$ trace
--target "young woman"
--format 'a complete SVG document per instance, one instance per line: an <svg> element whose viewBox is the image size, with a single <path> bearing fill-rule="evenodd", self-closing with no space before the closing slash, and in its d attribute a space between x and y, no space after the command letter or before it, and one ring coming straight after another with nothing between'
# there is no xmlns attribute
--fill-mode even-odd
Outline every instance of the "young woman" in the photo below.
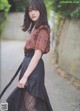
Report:
<svg viewBox="0 0 80 111"><path fill-rule="evenodd" d="M45 77L44 63L42 58L43 54L45 54L49 52L50 48L50 30L47 19L47 14L45 5L43 1L44 0L29 0L28 4L26 9L24 18L23 31L27 31L31 34L30 35L24 47L24 50L25 56L22 63L21 70L19 78L19 81L17 86L7 99L6 101L8 102L8 111L53 111L51 106L50 103L46 89L44 84L45 80L44 81Z"/></svg>

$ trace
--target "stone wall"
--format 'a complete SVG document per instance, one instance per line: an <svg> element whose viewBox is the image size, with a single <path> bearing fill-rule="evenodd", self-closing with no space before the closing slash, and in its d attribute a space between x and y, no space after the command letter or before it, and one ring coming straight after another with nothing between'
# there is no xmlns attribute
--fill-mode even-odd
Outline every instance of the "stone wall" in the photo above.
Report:
<svg viewBox="0 0 80 111"><path fill-rule="evenodd" d="M63 26L60 36L58 37L59 41L59 43L56 48L57 50L58 55L57 57L59 66L67 72L71 74L79 79L80 79L80 20L76 21L72 20L74 21L70 20L66 20L63 25Z"/></svg>

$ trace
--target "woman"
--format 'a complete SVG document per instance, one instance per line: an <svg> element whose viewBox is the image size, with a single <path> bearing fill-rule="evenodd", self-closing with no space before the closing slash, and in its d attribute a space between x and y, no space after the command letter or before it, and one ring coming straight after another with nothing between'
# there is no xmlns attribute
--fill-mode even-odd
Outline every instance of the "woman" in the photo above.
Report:
<svg viewBox="0 0 80 111"><path fill-rule="evenodd" d="M19 81L17 86L7 99L6 101L8 102L9 108L8 106L9 110L7 111L52 111L52 108L50 104L46 89L44 83L45 72L44 69L44 63L42 59L43 54L45 54L49 52L50 48L50 30L47 19L47 14L45 5L43 1L44 0L29 0L28 4L26 9L24 18L23 31L27 31L31 34L26 42L24 49L25 55L25 56L22 63L21 70L19 78Z"/></svg>

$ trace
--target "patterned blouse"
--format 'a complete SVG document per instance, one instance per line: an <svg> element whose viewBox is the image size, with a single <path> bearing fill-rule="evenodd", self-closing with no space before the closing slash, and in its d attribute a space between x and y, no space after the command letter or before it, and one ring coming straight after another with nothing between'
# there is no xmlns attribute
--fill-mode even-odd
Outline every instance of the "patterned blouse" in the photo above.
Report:
<svg viewBox="0 0 80 111"><path fill-rule="evenodd" d="M38 49L42 51L43 54L45 54L49 52L50 48L50 30L47 25L43 25L39 27L40 28L34 29L34 30L30 35L27 41L26 42L24 49L24 53L26 51L34 50Z"/></svg>

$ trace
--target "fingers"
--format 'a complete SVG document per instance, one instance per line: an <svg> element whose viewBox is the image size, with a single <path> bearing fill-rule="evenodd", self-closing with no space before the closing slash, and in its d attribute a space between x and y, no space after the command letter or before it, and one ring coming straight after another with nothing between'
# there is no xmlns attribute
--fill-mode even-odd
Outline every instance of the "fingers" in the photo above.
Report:
<svg viewBox="0 0 80 111"><path fill-rule="evenodd" d="M18 87L21 88L25 88L26 79L24 78L22 78L18 83Z"/></svg>
<svg viewBox="0 0 80 111"><path fill-rule="evenodd" d="M21 88L25 88L23 84L19 83L18 82L18 87Z"/></svg>

